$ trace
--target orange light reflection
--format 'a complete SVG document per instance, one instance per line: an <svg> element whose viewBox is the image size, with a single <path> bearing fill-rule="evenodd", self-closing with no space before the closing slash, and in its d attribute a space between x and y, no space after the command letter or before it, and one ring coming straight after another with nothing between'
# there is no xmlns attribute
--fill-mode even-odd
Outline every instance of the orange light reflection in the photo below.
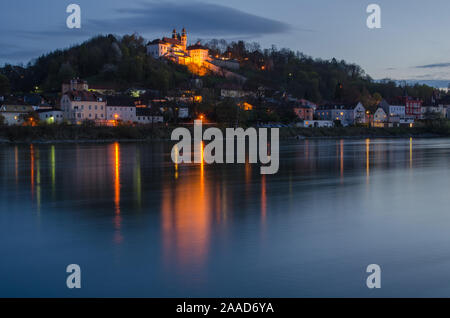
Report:
<svg viewBox="0 0 450 318"><path fill-rule="evenodd" d="M114 205L115 215L114 219L115 233L114 241L117 243L121 243L123 239L120 231L121 227L120 204L120 146L118 142L113 143L114 158Z"/></svg>
<svg viewBox="0 0 450 318"><path fill-rule="evenodd" d="M201 149L202 160L197 175L190 175L189 178L182 178L168 182L163 185L162 203L161 207L162 215L162 236L164 256L165 260L175 257L181 270L194 270L199 267L205 262L208 252L210 236L210 225L212 217L213 201L213 191L205 179L205 175L203 159L203 142Z"/></svg>

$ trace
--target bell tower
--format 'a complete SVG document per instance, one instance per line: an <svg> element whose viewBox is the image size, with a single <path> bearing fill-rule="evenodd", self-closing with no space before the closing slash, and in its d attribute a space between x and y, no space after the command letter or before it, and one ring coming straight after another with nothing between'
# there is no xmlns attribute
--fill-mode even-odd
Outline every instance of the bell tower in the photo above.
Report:
<svg viewBox="0 0 450 318"><path fill-rule="evenodd" d="M187 33L184 27L183 26L181 38L181 43L184 49L185 50L186 50L187 44Z"/></svg>
<svg viewBox="0 0 450 318"><path fill-rule="evenodd" d="M177 39L177 34L176 29L173 29L172 34L172 39Z"/></svg>

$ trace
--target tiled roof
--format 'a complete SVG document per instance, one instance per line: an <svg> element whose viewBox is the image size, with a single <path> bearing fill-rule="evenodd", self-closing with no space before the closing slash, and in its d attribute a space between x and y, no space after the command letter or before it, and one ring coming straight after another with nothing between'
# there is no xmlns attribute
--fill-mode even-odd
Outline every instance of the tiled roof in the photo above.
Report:
<svg viewBox="0 0 450 318"><path fill-rule="evenodd" d="M187 46L187 50L195 50L200 49L207 50L209 49L204 46L198 43L195 44L188 47Z"/></svg>
<svg viewBox="0 0 450 318"><path fill-rule="evenodd" d="M54 109L39 109L35 112L39 113L43 113L50 112L59 111L61 112L61 110L59 109L52 108Z"/></svg>
<svg viewBox="0 0 450 318"><path fill-rule="evenodd" d="M100 98L103 102L105 100L103 96L98 94L87 91L70 91L65 94L73 101L85 101L98 102Z"/></svg>
<svg viewBox="0 0 450 318"><path fill-rule="evenodd" d="M218 84L217 87L221 89L232 90L241 90L243 89L242 85L241 85L234 83L229 82L225 82L225 83Z"/></svg>
<svg viewBox="0 0 450 318"><path fill-rule="evenodd" d="M165 38L160 39L156 39L148 43L149 44L166 44L181 45L181 41L178 39L176 39L164 37Z"/></svg>
<svg viewBox="0 0 450 318"><path fill-rule="evenodd" d="M353 103L349 104L331 104L321 105L317 107L317 110L353 110L359 104L357 103Z"/></svg>

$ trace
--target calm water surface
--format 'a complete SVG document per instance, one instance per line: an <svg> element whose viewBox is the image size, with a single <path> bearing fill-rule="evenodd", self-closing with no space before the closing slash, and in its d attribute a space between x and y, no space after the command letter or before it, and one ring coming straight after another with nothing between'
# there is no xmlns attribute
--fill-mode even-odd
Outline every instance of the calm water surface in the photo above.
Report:
<svg viewBox="0 0 450 318"><path fill-rule="evenodd" d="M0 297L35 296L155 297L232 296L252 297L349 296L450 296L450 139L375 140L329 140L288 142L280 147L280 169L277 175L260 176L258 165L173 165L170 159L170 145L163 143L60 144L0 145ZM365 285L367 264L378 263L382 269L382 289L369 291ZM82 289L67 290L65 267L71 263L80 264L82 272Z"/></svg>

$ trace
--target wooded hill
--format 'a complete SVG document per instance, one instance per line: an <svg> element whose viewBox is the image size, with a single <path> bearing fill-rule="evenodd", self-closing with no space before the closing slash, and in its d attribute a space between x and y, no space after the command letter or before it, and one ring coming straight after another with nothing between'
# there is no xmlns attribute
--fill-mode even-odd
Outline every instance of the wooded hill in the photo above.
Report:
<svg viewBox="0 0 450 318"><path fill-rule="evenodd" d="M146 54L146 42L140 35L134 34L120 37L112 35L95 37L83 43L64 50L58 50L42 56L24 66L6 65L0 69L0 94L10 91L26 93L31 92L59 92L63 81L76 77L88 80L90 84L112 84L117 87L126 88L137 86L158 90L164 93L185 85L193 76L185 67L171 62L154 59ZM330 102L351 102L362 101L366 106L375 105L383 98L388 99L407 94L430 103L434 88L424 85L419 85L400 87L393 81L388 80L380 82L375 81L368 76L360 66L335 59L328 60L316 59L288 49L261 49L257 43L229 42L222 40L213 40L202 43L209 47L213 56L219 56L239 60L241 68L238 72L246 77L245 89L254 90L262 86L268 88L272 91L284 92L298 98L304 98L317 103ZM204 86L213 87L226 80L213 75L203 77Z"/></svg>

